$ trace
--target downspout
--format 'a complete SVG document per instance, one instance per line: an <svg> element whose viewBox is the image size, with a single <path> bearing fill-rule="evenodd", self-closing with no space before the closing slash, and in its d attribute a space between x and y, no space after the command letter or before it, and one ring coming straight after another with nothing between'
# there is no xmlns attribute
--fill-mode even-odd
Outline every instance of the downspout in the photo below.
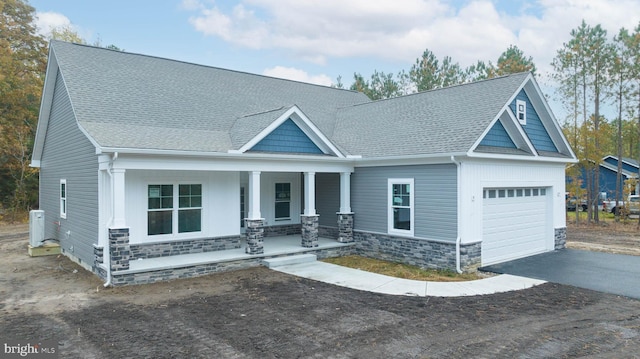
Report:
<svg viewBox="0 0 640 359"><path fill-rule="evenodd" d="M457 167L457 180L456 178L457 186L457 230L458 234L456 240L456 273L463 273L461 266L461 257L460 253L461 237L459 232L460 224L460 219L461 197L460 193L461 187L460 181L461 175L461 162L455 160L455 156L451 155L451 160Z"/></svg>
<svg viewBox="0 0 640 359"><path fill-rule="evenodd" d="M112 156L107 173L110 177L111 195L112 199L111 200L111 216L108 221L107 230L108 226L112 224L114 212L113 205L114 207L113 198L114 184L112 170L114 161L118 158L118 152L115 152ZM107 279L104 285L105 288L111 285L112 278L111 273L111 265L110 244L110 240L108 236L108 242L104 249L106 256L107 261L106 262Z"/></svg>

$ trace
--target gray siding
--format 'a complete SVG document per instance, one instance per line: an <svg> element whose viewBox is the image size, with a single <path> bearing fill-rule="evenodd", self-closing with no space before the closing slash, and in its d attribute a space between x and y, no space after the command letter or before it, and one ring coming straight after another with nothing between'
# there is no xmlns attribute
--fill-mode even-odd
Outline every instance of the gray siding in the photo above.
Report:
<svg viewBox="0 0 640 359"><path fill-rule="evenodd" d="M336 213L340 210L340 174L336 173L316 173L316 210L319 215L319 225L322 226L333 227L337 228L337 217Z"/></svg>
<svg viewBox="0 0 640 359"><path fill-rule="evenodd" d="M415 208L415 236L440 240L455 241L457 234L457 167L453 164L373 167L357 167L351 178L351 198L355 230L387 233L388 196L387 191L389 178L413 178L415 186L414 192Z"/></svg>
<svg viewBox="0 0 640 359"><path fill-rule="evenodd" d="M59 240L63 249L90 266L94 263L93 245L98 239L98 163L95 148L78 127L62 78L59 74L56 83L40 168L40 206L45 212L45 238L54 238ZM59 193L60 179L67 179L67 219L60 218ZM59 229L55 222L60 222Z"/></svg>

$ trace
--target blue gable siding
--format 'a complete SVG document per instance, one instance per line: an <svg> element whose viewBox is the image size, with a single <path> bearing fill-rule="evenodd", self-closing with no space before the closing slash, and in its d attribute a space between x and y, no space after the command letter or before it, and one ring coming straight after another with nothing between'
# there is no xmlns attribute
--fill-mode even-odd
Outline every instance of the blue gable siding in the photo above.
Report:
<svg viewBox="0 0 640 359"><path fill-rule="evenodd" d="M251 148L251 151L275 152L296 153L323 154L323 151L309 139L306 135L291 119L287 119L286 121Z"/></svg>
<svg viewBox="0 0 640 359"><path fill-rule="evenodd" d="M638 171L638 167L636 167L628 163L624 162L624 160L623 159L622 165L622 169L633 173L637 173ZM617 167L618 163L617 158L613 157L608 157L603 161L613 166Z"/></svg>
<svg viewBox="0 0 640 359"><path fill-rule="evenodd" d="M536 150L539 150L553 152L558 152L558 151L541 121L539 116L531 104L529 98L522 89L510 106L514 114L516 113L516 100L526 101L526 125L522 126L525 132Z"/></svg>
<svg viewBox="0 0 640 359"><path fill-rule="evenodd" d="M508 134L501 122L498 120L491 129L486 135L483 139L480 144L482 146L487 146L507 148L516 148L516 146Z"/></svg>

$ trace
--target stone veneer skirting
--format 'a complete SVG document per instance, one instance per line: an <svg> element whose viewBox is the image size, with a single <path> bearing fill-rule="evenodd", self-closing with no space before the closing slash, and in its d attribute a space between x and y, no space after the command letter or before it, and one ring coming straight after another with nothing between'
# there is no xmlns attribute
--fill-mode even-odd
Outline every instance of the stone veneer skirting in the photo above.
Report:
<svg viewBox="0 0 640 359"><path fill-rule="evenodd" d="M270 226L263 226L264 232L264 237L288 236L289 235L301 235L301 223L295 224L278 225Z"/></svg>
<svg viewBox="0 0 640 359"><path fill-rule="evenodd" d="M195 239L149 243L134 244L130 244L131 260L140 259L187 254L199 253L241 248L241 236L226 236L222 237Z"/></svg>
<svg viewBox="0 0 640 359"><path fill-rule="evenodd" d="M402 237L385 234L358 231L354 231L353 235L357 246L357 254L367 257L391 261L401 262L425 268L456 270L456 242L443 242L407 237ZM460 265L462 270L466 272L473 272L481 265L481 242L460 245Z"/></svg>
<svg viewBox="0 0 640 359"><path fill-rule="evenodd" d="M566 227L562 227L560 228L555 228L554 232L555 236L555 250L564 249L566 246L566 236L567 238L566 231Z"/></svg>
<svg viewBox="0 0 640 359"><path fill-rule="evenodd" d="M283 255L279 256L256 256L255 258L197 265L180 268L174 268L134 273L112 273L112 284L115 286L151 283L161 281L184 278L189 278L219 272L250 268L260 266L263 259L287 256L289 255ZM356 250L355 246L347 246L320 250L316 249L294 254L312 253L316 254L319 259L355 254Z"/></svg>

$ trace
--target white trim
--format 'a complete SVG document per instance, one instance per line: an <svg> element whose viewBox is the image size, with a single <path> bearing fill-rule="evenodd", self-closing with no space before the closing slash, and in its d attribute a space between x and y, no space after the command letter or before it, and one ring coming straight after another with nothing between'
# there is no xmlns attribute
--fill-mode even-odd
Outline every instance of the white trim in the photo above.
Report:
<svg viewBox="0 0 640 359"><path fill-rule="evenodd" d="M67 218L68 208L68 188L66 179L60 179L58 190L59 198L59 202L60 218L65 219ZM63 190L63 185L64 186L64 192Z"/></svg>
<svg viewBox="0 0 640 359"><path fill-rule="evenodd" d="M162 241L166 239L185 239L193 237L202 237L205 215L206 188L205 184L197 180L193 181L186 180L180 181L166 181L160 180L152 182L146 184L146 196L147 201L146 212L146 226L147 230L145 234L146 238L153 241ZM149 195L149 186L162 186L164 185L172 185L172 207L151 209L148 207ZM157 234L149 234L148 230L149 212L160 212L163 211L171 211L172 230L171 233ZM200 185L201 193L200 192L201 202L200 207L180 207L180 185ZM180 232L179 221L180 210L181 211L195 209L200 210L200 231Z"/></svg>
<svg viewBox="0 0 640 359"><path fill-rule="evenodd" d="M388 225L387 229L389 234L410 236L414 236L415 222L415 204L414 197L415 193L414 178L388 178L387 195L388 193ZM393 186L405 184L411 185L409 191L410 203L409 207L410 211L410 229L408 230L398 229L394 228L394 209Z"/></svg>
<svg viewBox="0 0 640 359"><path fill-rule="evenodd" d="M526 109L527 105L526 101L516 99L516 109L515 113L517 121L522 125L526 125L527 123L527 113Z"/></svg>
<svg viewBox="0 0 640 359"><path fill-rule="evenodd" d="M311 121L295 104L294 106L281 115L257 135L242 146L238 151L243 153L249 150L253 147L287 120L291 119L309 138L317 146L326 154L332 154L340 158L346 158Z"/></svg>
<svg viewBox="0 0 640 359"><path fill-rule="evenodd" d="M305 216L316 216L315 195L315 172L304 172L304 199L305 207L303 212Z"/></svg>
<svg viewBox="0 0 640 359"><path fill-rule="evenodd" d="M351 172L340 172L340 213L345 214L351 213L350 196L351 196L350 192L350 180Z"/></svg>

